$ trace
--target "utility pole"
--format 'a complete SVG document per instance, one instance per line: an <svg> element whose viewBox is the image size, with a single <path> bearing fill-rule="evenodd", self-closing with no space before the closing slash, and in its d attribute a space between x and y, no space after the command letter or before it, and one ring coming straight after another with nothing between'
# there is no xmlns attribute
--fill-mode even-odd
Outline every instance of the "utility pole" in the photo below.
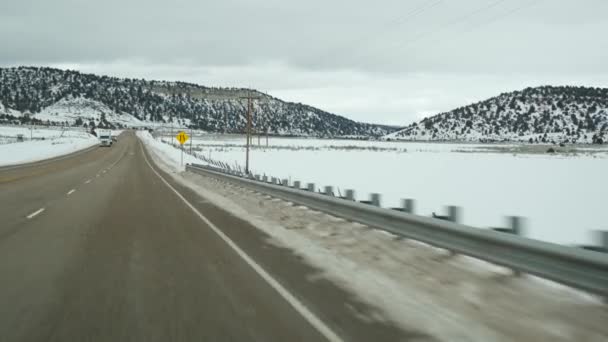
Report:
<svg viewBox="0 0 608 342"><path fill-rule="evenodd" d="M174 135L173 134L173 125L174 121L172 116L171 118L171 127L170 140L169 140L172 146L174 146L174 144L173 139L172 141Z"/></svg>
<svg viewBox="0 0 608 342"><path fill-rule="evenodd" d="M249 174L249 153L250 147L252 140L251 135L252 115L251 110L252 112L252 101L260 98L257 96L251 96L251 94L247 94L249 95L245 97L239 97L247 99L247 115L246 138L246 163L245 168L246 174Z"/></svg>
<svg viewBox="0 0 608 342"><path fill-rule="evenodd" d="M226 134L228 131L228 120L227 111L225 111L224 114L224 133Z"/></svg>

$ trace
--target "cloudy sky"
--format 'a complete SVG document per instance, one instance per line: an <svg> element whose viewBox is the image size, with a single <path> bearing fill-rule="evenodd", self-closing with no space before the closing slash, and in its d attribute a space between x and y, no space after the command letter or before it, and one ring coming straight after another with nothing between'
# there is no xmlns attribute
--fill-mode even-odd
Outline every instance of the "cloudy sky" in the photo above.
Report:
<svg viewBox="0 0 608 342"><path fill-rule="evenodd" d="M118 76L186 81L212 86L253 87L287 100L305 103L360 121L405 125L414 120L504 92L542 84L608 86L608 0L310 0L302 1L280 0L103 0L16 0L0 2L0 65L44 65Z"/></svg>

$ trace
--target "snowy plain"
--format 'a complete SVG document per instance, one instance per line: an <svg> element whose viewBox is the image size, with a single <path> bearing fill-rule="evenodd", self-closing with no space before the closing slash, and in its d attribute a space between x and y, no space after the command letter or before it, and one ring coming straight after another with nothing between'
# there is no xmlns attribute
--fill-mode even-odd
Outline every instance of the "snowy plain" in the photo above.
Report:
<svg viewBox="0 0 608 342"><path fill-rule="evenodd" d="M35 127L31 130L29 126L0 126L0 166L6 166L32 162L52 158L71 153L99 144L99 140L94 136L81 129L71 129L63 130L59 127L51 127L47 128ZM17 142L17 135L22 134L25 141L21 142ZM118 134L119 130L114 133Z"/></svg>
<svg viewBox="0 0 608 342"><path fill-rule="evenodd" d="M303 139L270 137L268 148L264 136L259 140L254 136L250 159L250 168L255 173L315 184L319 188L331 184L337 193L344 194L346 189L354 189L358 200L367 199L370 193L381 193L383 207L399 207L403 198L415 199L416 213L427 216L445 213L445 205L456 205L462 208L461 223L477 227L506 227L506 216L525 216L525 233L528 237L561 244L594 244L593 230L608 230L608 212L605 208L608 192L608 147L579 146L567 153L545 154L546 147L538 147L529 153L520 151L524 145L508 144L499 145L372 141ZM192 140L193 149L215 160L244 167L245 153L245 138L241 136L200 134Z"/></svg>
<svg viewBox="0 0 608 342"><path fill-rule="evenodd" d="M463 256L446 257L446 252L415 241L399 239L388 233L379 231L241 188L215 179L181 171L179 150L152 137L146 132L137 132L157 164L179 182L195 190L202 196L235 215L247 220L270 236L270 243L288 247L320 270L310 281L320 278L327 278L350 291L377 310L359 314L372 321L392 322L408 331L414 331L431 336L420 341L593 341L605 341L608 335L604 321L608 318L605 306L595 298L563 286L528 276L512 277L509 270Z"/></svg>

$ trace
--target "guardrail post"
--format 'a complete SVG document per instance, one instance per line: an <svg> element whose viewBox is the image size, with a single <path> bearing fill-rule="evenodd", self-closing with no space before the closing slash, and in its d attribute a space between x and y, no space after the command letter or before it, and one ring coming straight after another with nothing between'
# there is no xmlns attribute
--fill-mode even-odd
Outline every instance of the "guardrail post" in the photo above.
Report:
<svg viewBox="0 0 608 342"><path fill-rule="evenodd" d="M355 191L352 189L346 189L345 198L346 199L351 201L355 201Z"/></svg>
<svg viewBox="0 0 608 342"><path fill-rule="evenodd" d="M380 207L381 197L381 195L377 193L372 193L370 197L370 201L373 206Z"/></svg>
<svg viewBox="0 0 608 342"><path fill-rule="evenodd" d="M508 224L508 228L496 227L492 227L491 229L498 232L506 233L520 236L524 235L524 229L523 218L518 216L508 216L507 218Z"/></svg>
<svg viewBox="0 0 608 342"><path fill-rule="evenodd" d="M583 245L577 246L587 250L604 253L608 253L608 231L594 230L592 235L593 245Z"/></svg>
<svg viewBox="0 0 608 342"><path fill-rule="evenodd" d="M294 181L293 184L293 188L298 189L298 190L301 189L301 182L299 181Z"/></svg>
<svg viewBox="0 0 608 342"><path fill-rule="evenodd" d="M459 207L455 206L446 206L448 213L447 215L438 215L434 212L432 213L432 217L438 219L459 223L460 220Z"/></svg>
<svg viewBox="0 0 608 342"><path fill-rule="evenodd" d="M517 216L507 216L507 222L508 228L490 228L493 230L498 232L510 234L520 236L522 236L524 232L524 223L523 225L524 218ZM512 269L513 276L519 276L522 274L520 271Z"/></svg>
<svg viewBox="0 0 608 342"><path fill-rule="evenodd" d="M522 236L524 232L523 231L523 218L518 216L510 216L509 219L510 223L510 227L512 231L513 234L520 236Z"/></svg>
<svg viewBox="0 0 608 342"><path fill-rule="evenodd" d="M460 207L451 205L453 206L448 206L448 220L455 223L460 223L461 215L461 211Z"/></svg>
<svg viewBox="0 0 608 342"><path fill-rule="evenodd" d="M324 194L326 195L333 196L333 187L331 186L325 186Z"/></svg>
<svg viewBox="0 0 608 342"><path fill-rule="evenodd" d="M402 199L402 205L403 211L410 214L414 214L415 210L415 203L414 199Z"/></svg>
<svg viewBox="0 0 608 342"><path fill-rule="evenodd" d="M523 235L523 218L518 216L510 216L508 218L510 225L510 229L512 234L519 236ZM523 272L516 270L512 270L514 276L521 276Z"/></svg>
<svg viewBox="0 0 608 342"><path fill-rule="evenodd" d="M311 192L315 192L316 188L315 190L315 183L308 183L307 186L307 190Z"/></svg>

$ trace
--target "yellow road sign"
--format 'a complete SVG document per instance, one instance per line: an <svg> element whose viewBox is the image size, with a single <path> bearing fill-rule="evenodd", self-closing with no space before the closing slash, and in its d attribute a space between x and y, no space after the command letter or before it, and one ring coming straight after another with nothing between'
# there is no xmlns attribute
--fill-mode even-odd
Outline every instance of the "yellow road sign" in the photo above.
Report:
<svg viewBox="0 0 608 342"><path fill-rule="evenodd" d="M177 134L176 138L180 143L182 146L189 138L189 136L184 132L182 131Z"/></svg>

